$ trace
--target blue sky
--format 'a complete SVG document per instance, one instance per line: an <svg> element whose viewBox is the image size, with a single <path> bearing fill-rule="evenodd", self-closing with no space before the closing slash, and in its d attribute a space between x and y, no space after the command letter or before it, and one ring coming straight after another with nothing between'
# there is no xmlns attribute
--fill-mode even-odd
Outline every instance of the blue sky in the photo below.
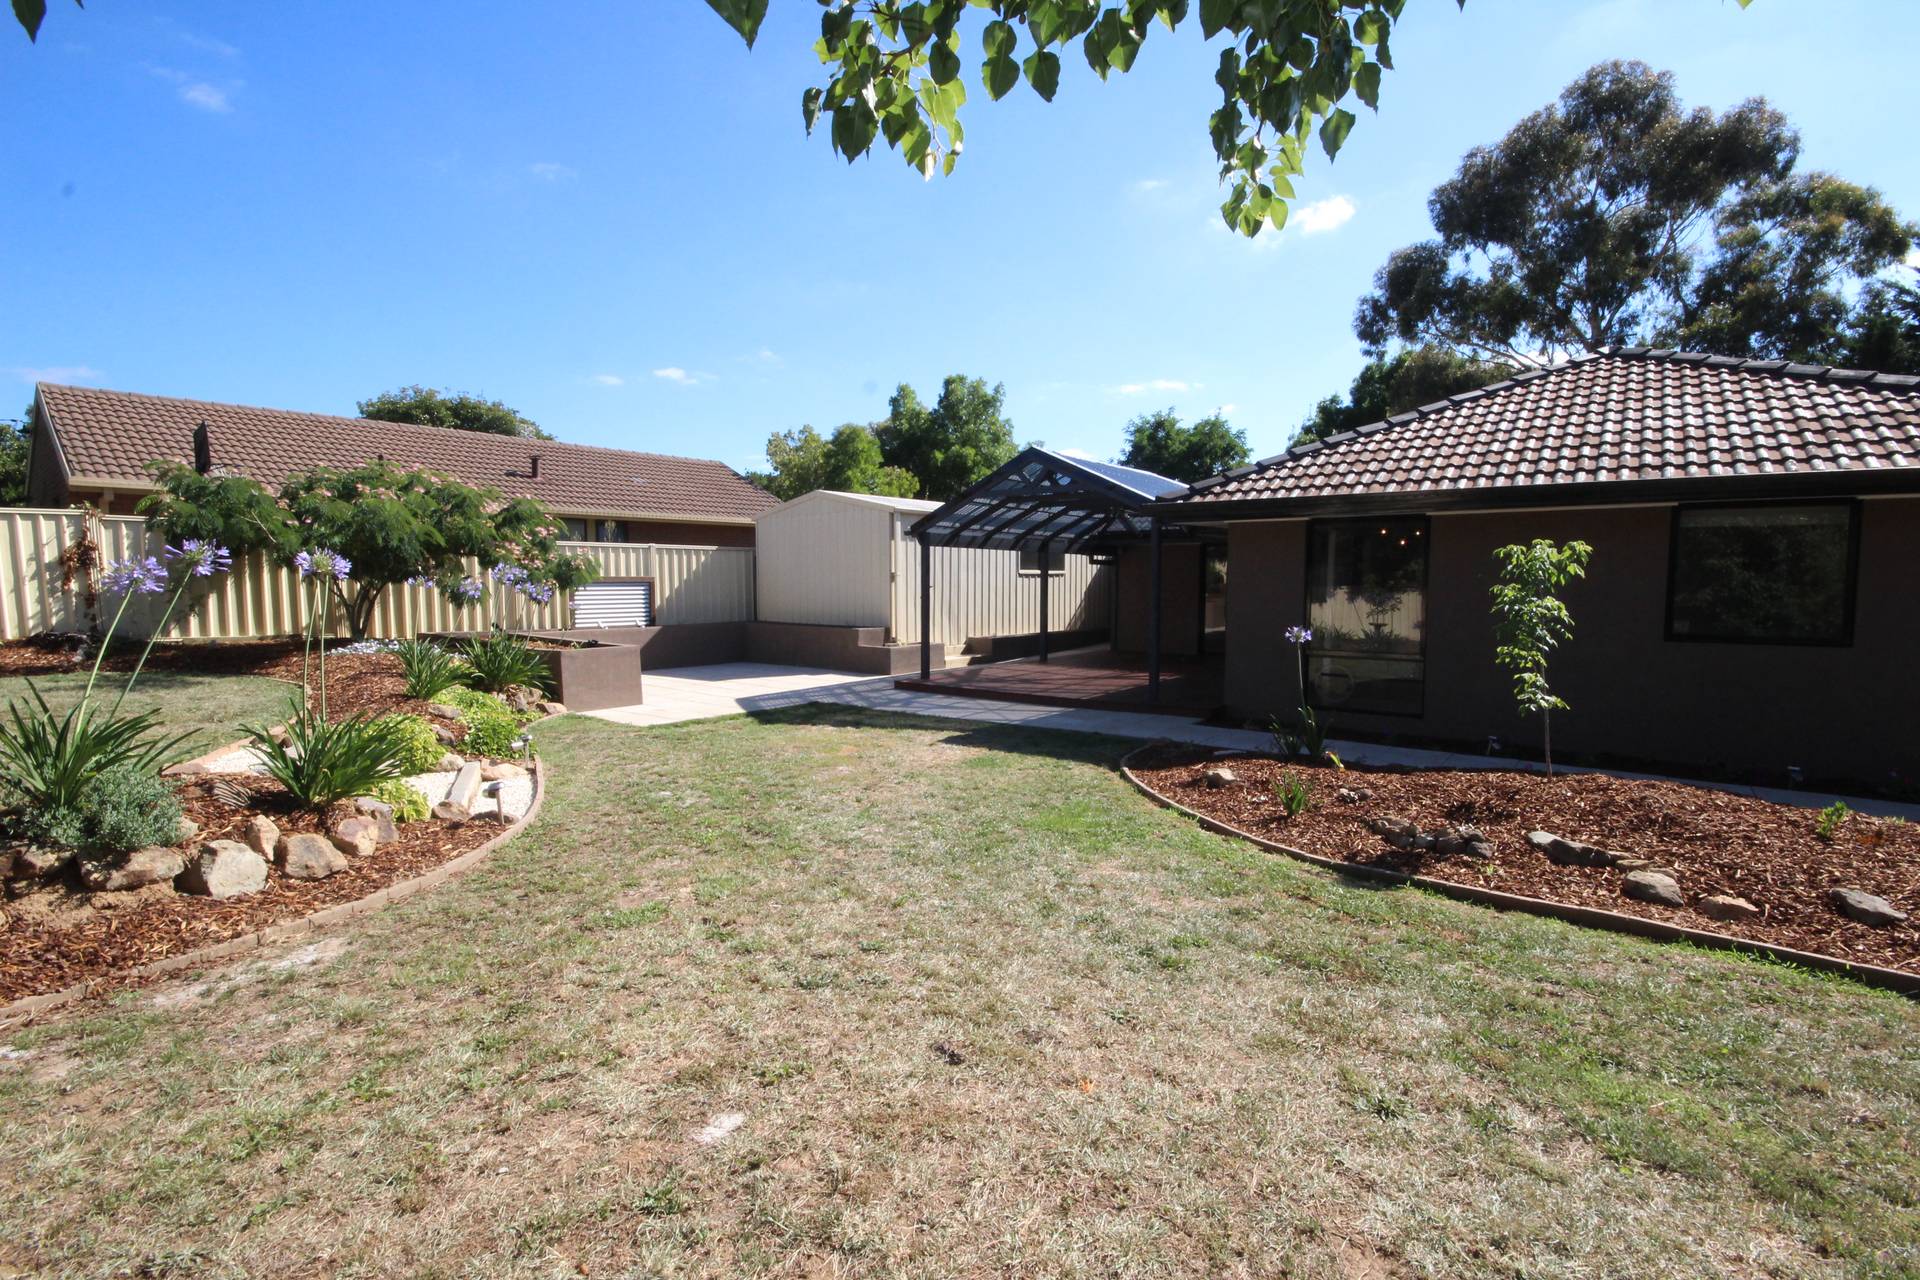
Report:
<svg viewBox="0 0 1920 1280"><path fill-rule="evenodd" d="M1188 418L1225 406L1260 454L1282 448L1314 400L1345 385L1362 361L1349 324L1354 303L1390 250L1426 235L1425 196L1470 146L1494 139L1597 59L1634 56L1676 73L1684 100L1720 109L1758 93L1786 111L1805 135L1804 164L1877 186L1906 214L1920 218L1920 168L1912 165L1910 56L1920 42L1920 3L1884 0L1571 0L1413 0L1394 39L1396 70L1336 164L1311 168L1288 231L1249 242L1224 232L1206 126L1216 54L1193 32L1154 34L1133 73L1102 85L1073 61L1051 106L1021 88L998 104L971 84L965 156L954 176L924 183L890 152L849 167L800 128L799 92L818 75L812 0L778 0L752 54L697 0L539 6L470 1L351 7L90 0L85 12L55 0L38 46L0 30L5 200L0 202L0 373L22 405L35 375L130 390L345 414L372 392L415 381L501 397L567 440L758 463L770 431L875 419L900 380L931 393L950 371L1003 381L1019 438L1111 458L1128 417L1167 404Z"/></svg>

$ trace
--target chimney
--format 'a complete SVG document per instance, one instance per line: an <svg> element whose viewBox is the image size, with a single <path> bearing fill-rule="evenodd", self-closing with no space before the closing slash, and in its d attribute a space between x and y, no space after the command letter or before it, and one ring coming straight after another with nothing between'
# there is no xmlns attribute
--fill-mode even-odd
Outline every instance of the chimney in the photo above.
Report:
<svg viewBox="0 0 1920 1280"><path fill-rule="evenodd" d="M193 434L194 468L201 476L211 472L212 464L209 428L203 419L196 427Z"/></svg>
<svg viewBox="0 0 1920 1280"><path fill-rule="evenodd" d="M529 478L538 479L540 474L540 455L535 453L530 456L530 465Z"/></svg>

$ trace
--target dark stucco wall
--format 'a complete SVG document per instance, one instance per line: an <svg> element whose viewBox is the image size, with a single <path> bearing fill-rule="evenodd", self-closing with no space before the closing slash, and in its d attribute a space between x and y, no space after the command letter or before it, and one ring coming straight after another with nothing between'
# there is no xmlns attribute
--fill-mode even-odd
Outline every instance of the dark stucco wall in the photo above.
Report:
<svg viewBox="0 0 1920 1280"><path fill-rule="evenodd" d="M1574 639L1552 658L1551 683L1572 708L1553 717L1557 751L1777 776L1797 764L1809 777L1883 784L1892 772L1920 784L1920 498L1888 498L1862 502L1854 642L1844 647L1674 642L1664 638L1671 507L1434 516L1432 523L1426 638L1426 704L1419 718L1334 713L1336 733L1450 742L1480 750L1491 733L1512 750L1538 751L1540 722L1513 709L1508 674L1495 667L1489 600L1495 547L1539 537L1586 540L1595 548L1589 576L1564 593L1576 625ZM1296 705L1293 654L1280 637L1285 627L1304 621L1306 522L1237 523L1230 533L1227 696L1235 713L1261 717Z"/></svg>
<svg viewBox="0 0 1920 1280"><path fill-rule="evenodd" d="M1168 543L1163 548L1162 595L1162 652L1168 656L1194 656L1200 652L1200 617L1201 549L1198 543ZM1145 547L1129 547L1121 553L1116 569L1117 612L1114 645L1121 652L1138 653L1146 651L1149 617L1146 607L1150 585L1150 555Z"/></svg>

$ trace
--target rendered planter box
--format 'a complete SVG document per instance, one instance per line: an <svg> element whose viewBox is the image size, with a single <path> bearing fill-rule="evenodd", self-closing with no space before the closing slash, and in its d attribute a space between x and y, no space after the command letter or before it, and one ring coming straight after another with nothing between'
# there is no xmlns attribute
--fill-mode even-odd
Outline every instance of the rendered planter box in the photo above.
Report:
<svg viewBox="0 0 1920 1280"><path fill-rule="evenodd" d="M513 632L534 646L549 645L557 647L536 647L533 652L547 667L552 688L551 697L573 711L589 711L642 703L642 649L637 645L576 638L577 633L543 633ZM475 637L474 633L433 633L423 637L456 646Z"/></svg>

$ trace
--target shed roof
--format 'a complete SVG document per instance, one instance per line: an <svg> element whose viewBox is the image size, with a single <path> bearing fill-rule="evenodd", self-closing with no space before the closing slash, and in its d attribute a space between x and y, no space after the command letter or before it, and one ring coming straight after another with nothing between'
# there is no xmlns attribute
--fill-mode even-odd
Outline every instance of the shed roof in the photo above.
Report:
<svg viewBox="0 0 1920 1280"><path fill-rule="evenodd" d="M826 501L874 507L906 514L931 512L938 509L941 504L936 501L867 494L845 491L821 489L809 491L760 514L756 519L776 514L798 505Z"/></svg>
<svg viewBox="0 0 1920 1280"><path fill-rule="evenodd" d="M560 513L669 518L744 524L777 501L719 461L502 436L451 429L42 383L37 392L73 483L151 488L150 460L192 463L194 428L206 422L214 467L277 487L293 472L320 466L346 468L381 458L399 467L441 470L467 483L538 500Z"/></svg>

